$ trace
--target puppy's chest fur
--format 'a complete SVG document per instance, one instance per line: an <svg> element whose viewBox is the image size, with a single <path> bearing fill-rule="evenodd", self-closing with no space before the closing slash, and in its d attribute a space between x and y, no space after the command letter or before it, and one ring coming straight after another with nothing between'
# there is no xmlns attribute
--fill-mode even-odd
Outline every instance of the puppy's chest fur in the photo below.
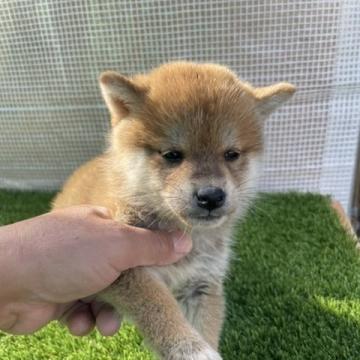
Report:
<svg viewBox="0 0 360 360"><path fill-rule="evenodd" d="M231 224L227 224L219 228L199 229L192 229L191 236L193 243L193 247L190 253L175 264L164 266L155 266L147 268L149 272L166 284L180 304L184 305L201 296L207 294L209 288L214 284L221 285L227 269L230 251ZM117 212L116 219L121 222L140 227L149 228L156 230L174 230L174 225L163 220L151 211L147 212L144 206L140 210L132 206L128 206Z"/></svg>

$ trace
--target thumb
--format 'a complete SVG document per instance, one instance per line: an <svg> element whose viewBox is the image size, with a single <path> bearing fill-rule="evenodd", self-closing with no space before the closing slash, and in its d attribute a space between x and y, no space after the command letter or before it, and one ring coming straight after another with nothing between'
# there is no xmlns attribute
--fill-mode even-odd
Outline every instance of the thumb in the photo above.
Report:
<svg viewBox="0 0 360 360"><path fill-rule="evenodd" d="M140 228L130 226L126 226L126 234L119 250L117 259L114 259L121 271L134 267L140 266L165 265L177 262L179 260L188 253L189 253L192 247L192 240L188 235L181 231L165 232L167 231L156 231ZM122 228L123 234L125 229Z"/></svg>

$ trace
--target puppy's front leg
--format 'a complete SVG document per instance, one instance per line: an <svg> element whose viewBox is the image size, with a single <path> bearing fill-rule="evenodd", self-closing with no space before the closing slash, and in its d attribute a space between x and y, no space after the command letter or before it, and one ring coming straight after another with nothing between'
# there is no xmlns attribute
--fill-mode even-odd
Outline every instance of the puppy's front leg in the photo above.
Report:
<svg viewBox="0 0 360 360"><path fill-rule="evenodd" d="M223 288L221 283L208 283L205 281L198 281L192 289L189 297L183 300L183 305L184 311L187 318L195 328L212 347L217 351L221 331L225 313L225 303L223 293Z"/></svg>
<svg viewBox="0 0 360 360"><path fill-rule="evenodd" d="M114 284L99 295L101 299L113 305L120 313L124 312L132 319L162 358L168 360L221 360L220 356L205 342L195 329L192 328L183 315L176 301L166 286L148 272L144 267L125 271Z"/></svg>

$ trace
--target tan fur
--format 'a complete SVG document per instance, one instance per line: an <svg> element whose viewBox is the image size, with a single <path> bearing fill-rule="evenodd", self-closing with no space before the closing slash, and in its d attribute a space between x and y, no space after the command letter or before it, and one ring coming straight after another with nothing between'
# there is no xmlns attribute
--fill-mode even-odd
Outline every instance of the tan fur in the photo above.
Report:
<svg viewBox="0 0 360 360"><path fill-rule="evenodd" d="M182 229L191 233L193 244L192 252L176 264L163 267L140 268L127 271L109 288L98 296L130 316L163 359L221 359L216 351L224 315L224 301L222 293L222 282L227 269L231 232L236 220L243 215L255 192L255 186L263 145L262 141L263 119L295 92L292 85L283 83L263 88L255 88L241 81L228 69L219 65L181 62L166 64L147 74L128 78L113 72L104 72L100 78L101 90L112 117L112 128L108 152L79 168L68 181L54 202L54 208L77 204L91 204L106 206L117 221L154 229ZM202 186L215 186L224 189L227 195L225 204L219 209L214 210L215 217L204 221L193 202L195 192ZM162 155L171 150L181 151L185 158L178 164L169 164ZM234 161L225 160L224 155L230 148L241 155Z"/></svg>

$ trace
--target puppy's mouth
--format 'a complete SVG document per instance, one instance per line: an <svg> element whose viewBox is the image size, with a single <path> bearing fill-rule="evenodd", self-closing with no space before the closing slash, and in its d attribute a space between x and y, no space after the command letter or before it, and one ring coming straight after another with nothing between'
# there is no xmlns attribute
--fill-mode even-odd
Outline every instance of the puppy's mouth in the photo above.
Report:
<svg viewBox="0 0 360 360"><path fill-rule="evenodd" d="M181 210L174 206L169 202L168 205L175 217L183 223L188 226L192 226L209 227L214 228L219 226L223 224L229 217L233 213L233 209L227 206L212 210L202 209L204 208L189 206L191 207L183 207Z"/></svg>
<svg viewBox="0 0 360 360"><path fill-rule="evenodd" d="M202 221L211 221L220 219L225 215L217 214L213 214L210 212L207 213L209 214L193 215L189 217L192 219Z"/></svg>
<svg viewBox="0 0 360 360"><path fill-rule="evenodd" d="M205 226L216 227L220 225L226 220L227 216L227 215L226 211L212 211L204 210L200 211L196 210L190 210L186 216L189 222L190 223L195 226Z"/></svg>

